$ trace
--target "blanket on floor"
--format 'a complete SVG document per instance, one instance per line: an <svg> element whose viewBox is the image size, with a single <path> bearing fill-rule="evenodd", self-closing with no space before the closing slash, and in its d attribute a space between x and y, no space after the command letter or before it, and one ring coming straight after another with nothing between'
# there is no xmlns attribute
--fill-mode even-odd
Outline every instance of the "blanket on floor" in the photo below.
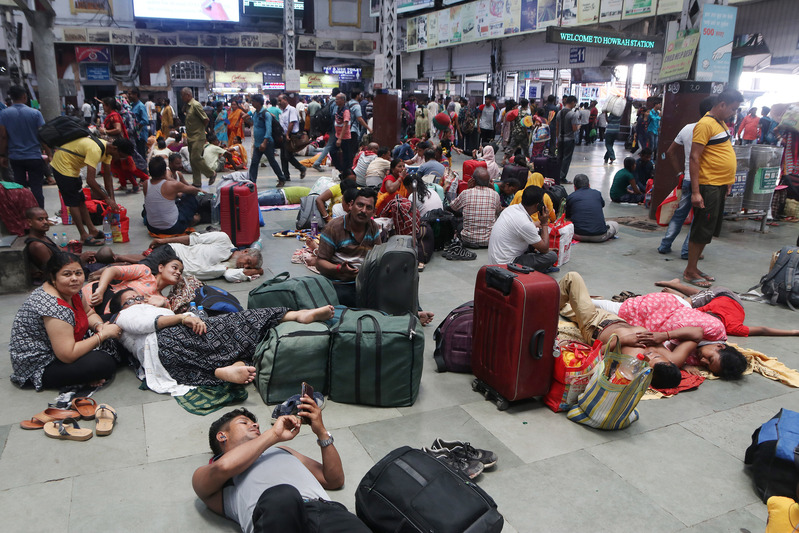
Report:
<svg viewBox="0 0 799 533"><path fill-rule="evenodd" d="M776 359L755 350L741 347L733 343L727 343L737 349L746 357L748 364L744 375L755 372L769 379L780 382L792 387L799 387L799 371L791 369ZM682 380L678 388L660 390L649 388L642 399L657 399L672 396L680 392L696 388L706 379L720 379L709 372L702 370L699 377L682 371ZM582 336L577 325L569 321L560 320L558 327L558 340L575 341L589 343Z"/></svg>
<svg viewBox="0 0 799 533"><path fill-rule="evenodd" d="M276 211L293 210L297 210L300 208L300 204L286 204L288 205L270 206L260 206L260 211Z"/></svg>
<svg viewBox="0 0 799 533"><path fill-rule="evenodd" d="M243 402L248 398L248 393L244 386L230 383L226 383L218 386L200 386L196 387L184 395L175 397L176 402L187 411L193 414L200 415L206 415L219 410L228 405Z"/></svg>

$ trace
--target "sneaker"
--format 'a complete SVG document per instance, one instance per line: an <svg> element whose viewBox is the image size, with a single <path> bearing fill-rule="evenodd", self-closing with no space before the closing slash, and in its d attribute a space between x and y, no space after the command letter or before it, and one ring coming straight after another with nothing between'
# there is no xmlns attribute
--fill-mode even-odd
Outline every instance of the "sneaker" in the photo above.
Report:
<svg viewBox="0 0 799 533"><path fill-rule="evenodd" d="M273 411L271 421L273 425L280 416L291 415L296 415L298 411L298 406L300 403L300 395L297 394L292 396L282 403L276 406ZM325 399L323 394L319 392L314 392L313 397L320 409L324 409L325 403Z"/></svg>
<svg viewBox="0 0 799 533"><path fill-rule="evenodd" d="M450 451L445 449L437 450L433 450L426 448L422 448L423 451L443 463L454 471L461 474L469 479L473 479L483 472L485 466L480 461L467 459L461 456L457 455Z"/></svg>
<svg viewBox="0 0 799 533"><path fill-rule="evenodd" d="M671 247L666 248L660 247L659 246L657 250L659 254L668 254L672 252Z"/></svg>
<svg viewBox="0 0 799 533"><path fill-rule="evenodd" d="M470 460L477 461L483 464L484 468L490 468L496 465L498 459L495 453L491 451L473 448L468 442L454 441L446 441L438 437L431 446L431 450L436 451L448 451L457 456Z"/></svg>
<svg viewBox="0 0 799 533"><path fill-rule="evenodd" d="M278 180L277 185L276 183L276 188L281 188L285 186L285 181Z"/></svg>
<svg viewBox="0 0 799 533"><path fill-rule="evenodd" d="M313 165L312 168L317 171L320 172L324 172L324 169L321 168L321 166L315 165Z"/></svg>
<svg viewBox="0 0 799 533"><path fill-rule="evenodd" d="M559 267L551 266L552 267L548 267L546 271L543 272L546 274L561 272Z"/></svg>
<svg viewBox="0 0 799 533"><path fill-rule="evenodd" d="M460 242L457 238L453 238L450 242L445 245L442 251L444 252L448 252L454 249L455 248L460 246Z"/></svg>

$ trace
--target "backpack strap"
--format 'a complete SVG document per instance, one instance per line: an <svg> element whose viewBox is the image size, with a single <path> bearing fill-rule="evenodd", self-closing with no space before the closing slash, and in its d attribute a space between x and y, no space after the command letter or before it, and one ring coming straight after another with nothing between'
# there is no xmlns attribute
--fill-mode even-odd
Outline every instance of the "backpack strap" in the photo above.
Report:
<svg viewBox="0 0 799 533"><path fill-rule="evenodd" d="M786 296L786 303L791 310L796 311L795 307L791 301L791 294L793 291L797 267L799 264L799 249L791 249L785 254L790 257L787 262L787 266L784 279Z"/></svg>
<svg viewBox="0 0 799 533"><path fill-rule="evenodd" d="M788 252L791 247L786 247L781 250L777 260L771 270L765 275L761 279L758 284L757 284L748 290L751 291L760 287L773 280L788 263L791 258L789 257Z"/></svg>

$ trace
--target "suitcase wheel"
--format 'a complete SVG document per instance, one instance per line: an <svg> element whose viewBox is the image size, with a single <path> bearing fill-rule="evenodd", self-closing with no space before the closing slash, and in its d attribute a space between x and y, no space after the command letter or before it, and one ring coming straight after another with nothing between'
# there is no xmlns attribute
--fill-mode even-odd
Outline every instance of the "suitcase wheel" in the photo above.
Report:
<svg viewBox="0 0 799 533"><path fill-rule="evenodd" d="M486 400L493 401L496 405L498 410L503 411L509 408L509 401L492 388L485 383L478 379L475 379L472 383L472 387L473 391L481 393Z"/></svg>

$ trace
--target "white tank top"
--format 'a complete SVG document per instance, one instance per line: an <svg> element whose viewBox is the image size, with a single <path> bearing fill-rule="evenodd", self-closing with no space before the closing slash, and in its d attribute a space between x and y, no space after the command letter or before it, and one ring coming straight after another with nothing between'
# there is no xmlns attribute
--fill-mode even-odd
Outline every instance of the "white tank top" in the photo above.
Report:
<svg viewBox="0 0 799 533"><path fill-rule="evenodd" d="M253 532L252 514L259 498L264 491L277 485L286 484L296 487L303 498L329 500L329 497L319 482L300 460L287 451L277 447L273 447L268 449L245 471L231 479L231 483L223 489L223 499L225 516L237 522L244 533Z"/></svg>
<svg viewBox="0 0 799 533"><path fill-rule="evenodd" d="M179 215L178 209L175 201L164 198L161 192L161 187L166 181L165 179L157 183L149 183L147 193L145 199L146 217L148 225L154 228L165 230L171 228L177 223Z"/></svg>

